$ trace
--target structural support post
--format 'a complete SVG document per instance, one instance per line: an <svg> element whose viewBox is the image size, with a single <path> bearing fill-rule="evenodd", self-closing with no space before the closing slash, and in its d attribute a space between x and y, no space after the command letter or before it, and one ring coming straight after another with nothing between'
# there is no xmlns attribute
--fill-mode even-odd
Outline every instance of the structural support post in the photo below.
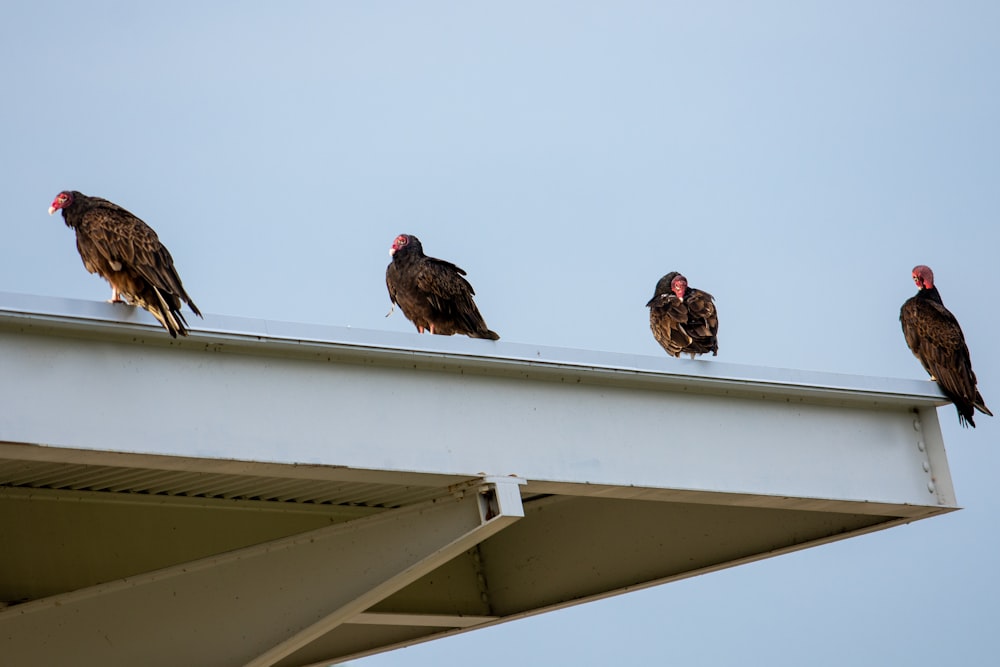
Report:
<svg viewBox="0 0 1000 667"><path fill-rule="evenodd" d="M5 662L24 666L67 664L136 665L250 665L257 667L272 665L524 516L515 478L490 478L441 499L210 557L205 559L16 606L0 612L0 630Z"/></svg>

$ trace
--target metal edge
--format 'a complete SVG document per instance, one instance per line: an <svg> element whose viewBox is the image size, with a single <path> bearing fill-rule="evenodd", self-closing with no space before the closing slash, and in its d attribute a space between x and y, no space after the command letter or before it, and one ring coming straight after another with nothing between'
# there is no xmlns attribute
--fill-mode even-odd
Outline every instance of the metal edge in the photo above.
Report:
<svg viewBox="0 0 1000 667"><path fill-rule="evenodd" d="M298 353L397 365L402 359L409 365L434 369L542 375L553 374L629 384L666 384L685 391L729 392L854 403L881 403L894 405L937 406L949 403L934 382L755 366L705 360L674 359L642 355L426 335L207 314L187 339L169 339L152 317L140 309L108 303L0 292L0 325L88 337L127 339L134 343L204 348L262 353Z"/></svg>

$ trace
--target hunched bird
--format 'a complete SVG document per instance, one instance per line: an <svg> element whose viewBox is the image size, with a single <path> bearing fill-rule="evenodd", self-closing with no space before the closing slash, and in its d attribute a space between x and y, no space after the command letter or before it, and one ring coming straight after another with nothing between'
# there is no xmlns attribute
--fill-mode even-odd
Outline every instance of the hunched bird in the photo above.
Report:
<svg viewBox="0 0 1000 667"><path fill-rule="evenodd" d="M498 340L500 336L488 328L473 299L475 292L465 276L467 272L452 263L425 255L420 240L413 235L401 234L394 239L390 251L392 259L386 270L386 283L390 298L394 305L398 304L403 313L415 326L419 333L427 331L433 334L445 335L462 334L475 338Z"/></svg>
<svg viewBox="0 0 1000 667"><path fill-rule="evenodd" d="M718 351L718 314L711 294L689 286L686 278L674 270L662 277L657 283L653 298L646 304L649 309L650 327L655 338L668 354L677 358L683 353L689 353L692 359L697 355L711 352L714 357Z"/></svg>

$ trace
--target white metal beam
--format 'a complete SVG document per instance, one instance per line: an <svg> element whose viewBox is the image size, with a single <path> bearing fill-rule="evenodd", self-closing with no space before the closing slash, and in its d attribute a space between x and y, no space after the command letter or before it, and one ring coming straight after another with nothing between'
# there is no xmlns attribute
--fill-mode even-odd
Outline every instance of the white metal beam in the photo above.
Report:
<svg viewBox="0 0 1000 667"><path fill-rule="evenodd" d="M74 664L84 655L90 665L251 665L258 667L273 664L524 516L519 497L509 492L520 480L508 479L475 486L447 498L344 523L185 564L11 607L0 612L5 662L24 666Z"/></svg>
<svg viewBox="0 0 1000 667"><path fill-rule="evenodd" d="M220 458L243 458L280 463L333 463L351 468L459 476L516 474L534 482L569 483L890 504L900 506L956 506L934 410L943 400L934 383L745 367L721 363L563 350L524 345L210 317L211 328L176 342L152 326L134 324L141 315L109 305L0 295L0 353L5 375L18 381L0 384L0 400L7 408L0 440L73 448ZM413 446L406 433L434 439L425 446ZM119 409L112 398L127 392L129 409ZM17 312L17 304L36 307L34 313Z"/></svg>

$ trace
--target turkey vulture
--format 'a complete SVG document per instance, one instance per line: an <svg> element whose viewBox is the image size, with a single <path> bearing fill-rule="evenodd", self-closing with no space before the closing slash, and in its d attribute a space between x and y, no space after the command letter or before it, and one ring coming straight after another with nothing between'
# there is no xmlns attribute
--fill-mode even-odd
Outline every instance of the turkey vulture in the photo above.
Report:
<svg viewBox="0 0 1000 667"><path fill-rule="evenodd" d="M718 329L718 317L712 294L688 286L687 278L677 272L670 272L661 278L656 285L654 296L646 305L650 310L650 327L657 342L673 357L678 357L683 353L690 353L692 360L696 355L710 352L716 357L718 349L717 335Z"/></svg>
<svg viewBox="0 0 1000 667"><path fill-rule="evenodd" d="M498 340L499 336L488 328L473 300L474 290L464 276L466 272L452 263L425 255L419 238L411 235L403 234L396 237L390 249L392 260L386 271L386 284L392 303L399 305L403 313L415 326L420 334L427 330L433 334L447 335L462 334L475 338Z"/></svg>
<svg viewBox="0 0 1000 667"><path fill-rule="evenodd" d="M130 212L105 199L87 196L77 191L63 191L56 196L49 209L49 215L60 209L66 225L75 230L78 250L85 267L90 273L97 273L112 285L111 303L126 302L145 308L162 324L172 337L188 334L187 323L180 310L183 300L199 318L201 313L185 291L168 250L159 240L154 230Z"/></svg>
<svg viewBox="0 0 1000 667"><path fill-rule="evenodd" d="M977 388L977 379L972 369L969 351L960 326L956 318L944 305L938 290L934 284L933 272L928 266L920 265L913 268L912 277L918 288L917 294L904 302L900 312L900 321L907 345L942 391L955 404L961 425L974 427L974 408L987 415L992 416Z"/></svg>

